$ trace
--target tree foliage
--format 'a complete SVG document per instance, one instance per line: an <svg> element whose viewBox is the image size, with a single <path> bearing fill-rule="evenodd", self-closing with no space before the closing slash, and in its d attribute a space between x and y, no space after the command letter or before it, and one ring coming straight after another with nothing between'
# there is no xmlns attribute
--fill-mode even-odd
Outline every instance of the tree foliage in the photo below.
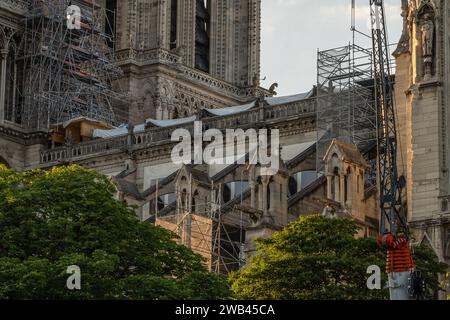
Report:
<svg viewBox="0 0 450 320"><path fill-rule="evenodd" d="M376 290L368 290L367 285L367 280L370 275L366 273L369 266L378 265L383 271L385 267L385 254L378 248L375 239L359 239L355 237L358 229L356 223L348 219L328 219L318 215L303 216L282 231L275 233L271 239L258 241L257 252L255 256L251 258L247 267L231 276L230 281L234 299L356 299L360 300L371 299L388 299L388 289ZM426 276L430 298L438 289L437 274L445 270L446 265L438 262L429 249L420 247L415 252L415 258L418 266ZM386 283L386 275L382 271L382 284Z"/></svg>
<svg viewBox="0 0 450 320"><path fill-rule="evenodd" d="M108 178L94 171L75 166L54 168L48 171L35 170L21 174L0 165L0 299L207 299L222 298L228 294L225 280L208 272L204 267L202 258L191 250L174 242L174 234L156 226L139 222L133 209L113 197L115 188ZM66 289L67 267L75 264L81 268L81 290L70 291Z"/></svg>

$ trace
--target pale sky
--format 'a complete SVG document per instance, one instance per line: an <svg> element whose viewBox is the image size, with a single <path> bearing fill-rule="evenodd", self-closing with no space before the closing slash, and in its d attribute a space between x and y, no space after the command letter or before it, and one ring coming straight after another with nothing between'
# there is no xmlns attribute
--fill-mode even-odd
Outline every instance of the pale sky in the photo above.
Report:
<svg viewBox="0 0 450 320"><path fill-rule="evenodd" d="M262 0L262 36L261 59L261 78L267 77L267 80L261 82L264 87L268 87L275 82L279 82L278 96L293 94L309 91L317 82L316 77L317 49L324 50L347 45L352 41L351 22L351 0ZM397 43L400 37L402 28L401 7L401 0L385 0L389 38L390 43ZM356 25L358 29L368 34L370 33L369 0L356 0ZM371 47L370 40L358 35L357 43L364 47Z"/></svg>

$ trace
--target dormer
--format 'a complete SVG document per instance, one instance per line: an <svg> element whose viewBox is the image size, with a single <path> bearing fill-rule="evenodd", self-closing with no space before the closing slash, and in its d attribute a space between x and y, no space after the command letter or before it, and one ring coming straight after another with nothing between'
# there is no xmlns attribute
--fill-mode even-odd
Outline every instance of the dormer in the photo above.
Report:
<svg viewBox="0 0 450 320"><path fill-rule="evenodd" d="M366 161L355 145L347 143L334 139L327 151L324 158L326 164L325 168L327 179L327 198L340 204L342 208L353 214L352 208L356 209L364 198L364 176L368 165Z"/></svg>

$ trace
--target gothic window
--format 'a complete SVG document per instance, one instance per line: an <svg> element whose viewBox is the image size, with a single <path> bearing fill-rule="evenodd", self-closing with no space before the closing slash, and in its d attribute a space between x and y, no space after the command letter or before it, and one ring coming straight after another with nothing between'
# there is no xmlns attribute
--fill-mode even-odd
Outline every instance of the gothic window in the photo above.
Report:
<svg viewBox="0 0 450 320"><path fill-rule="evenodd" d="M195 68L201 70L205 72L209 72L209 58L210 48L209 50L210 42L209 36L210 22L210 7L209 0L196 0L196 21L195 44Z"/></svg>
<svg viewBox="0 0 450 320"><path fill-rule="evenodd" d="M231 202L232 193L231 189L229 185L224 185L222 193L223 197L223 203L227 204L230 200Z"/></svg>
<svg viewBox="0 0 450 320"><path fill-rule="evenodd" d="M108 37L107 38L107 43L110 48L114 48L114 44L116 35L116 22L117 4L117 0L106 0L106 6L105 27L105 32Z"/></svg>
<svg viewBox="0 0 450 320"><path fill-rule="evenodd" d="M344 177L344 202L347 202L348 201L349 187L348 179L348 175Z"/></svg>
<svg viewBox="0 0 450 320"><path fill-rule="evenodd" d="M339 198L340 192L339 194L340 188L340 181L339 170L336 166L333 171L333 173L331 185L331 198L336 201L337 201L341 200Z"/></svg>
<svg viewBox="0 0 450 320"><path fill-rule="evenodd" d="M191 212L196 213L198 213L199 210L198 209L196 199L200 198L199 197L199 192L196 190L194 193L193 198L192 196Z"/></svg>
<svg viewBox="0 0 450 320"><path fill-rule="evenodd" d="M171 0L171 16L170 37L170 48L171 50L177 48L177 27L178 23L177 19L178 13L178 0Z"/></svg>
<svg viewBox="0 0 450 320"><path fill-rule="evenodd" d="M187 201L187 193L186 189L183 189L181 197L181 204L183 212L186 208L188 208Z"/></svg>
<svg viewBox="0 0 450 320"><path fill-rule="evenodd" d="M289 194L291 196L297 193L298 192L298 188L297 181L294 177L290 177L289 180L288 184Z"/></svg>

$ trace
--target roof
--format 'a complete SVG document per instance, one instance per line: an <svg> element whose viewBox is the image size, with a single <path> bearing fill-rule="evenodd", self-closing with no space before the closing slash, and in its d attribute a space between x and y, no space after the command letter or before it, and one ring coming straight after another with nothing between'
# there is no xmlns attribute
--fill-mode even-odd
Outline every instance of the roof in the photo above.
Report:
<svg viewBox="0 0 450 320"><path fill-rule="evenodd" d="M112 128L114 127L105 122L87 117L80 116L80 117L73 118L64 122L51 125L53 126L51 127L58 127L63 126L61 127L66 128L72 124L77 123L84 122L95 123L101 126L106 127Z"/></svg>
<svg viewBox="0 0 450 320"><path fill-rule="evenodd" d="M196 169L189 165L186 165L185 167L187 172L191 174L192 178L193 179L198 182L203 183L209 185L211 184L211 181L209 176L208 173L200 170Z"/></svg>
<svg viewBox="0 0 450 320"><path fill-rule="evenodd" d="M286 161L286 166L289 170L290 169L296 166L297 164L302 162L315 153L316 153L317 143L315 142L311 144L311 145L301 152L296 156L290 160L288 161Z"/></svg>
<svg viewBox="0 0 450 320"><path fill-rule="evenodd" d="M333 140L325 155L324 159L328 158L329 154L334 146L336 146L341 152L344 160L367 167L368 165L361 153L355 145L343 142L339 140L335 139L333 139Z"/></svg>
<svg viewBox="0 0 450 320"><path fill-rule="evenodd" d="M119 191L124 193L125 194L130 195L137 199L141 199L141 194L138 189L135 183L133 183L121 178L115 178L115 180L117 187Z"/></svg>
<svg viewBox="0 0 450 320"><path fill-rule="evenodd" d="M136 125L134 128L134 133L139 133L144 132L146 127L156 127L161 128L174 127L191 123L197 120L197 115L195 115L190 117L177 119L163 120L147 119L144 124ZM256 100L242 105L228 107L215 109L211 109L207 108L200 110L200 115L203 111L212 116L227 116L241 113L252 109L256 107ZM299 94L279 97L268 97L264 100L271 106L281 105L304 100L312 97L313 93L313 89L311 91ZM127 135L128 133L128 125L124 124L119 127L108 130L99 130L101 129L94 130L93 138L110 138Z"/></svg>
<svg viewBox="0 0 450 320"><path fill-rule="evenodd" d="M265 99L268 104L272 106L278 105L291 103L307 99L311 97L313 93L313 89L311 91L299 94L286 96L278 97L269 97Z"/></svg>

